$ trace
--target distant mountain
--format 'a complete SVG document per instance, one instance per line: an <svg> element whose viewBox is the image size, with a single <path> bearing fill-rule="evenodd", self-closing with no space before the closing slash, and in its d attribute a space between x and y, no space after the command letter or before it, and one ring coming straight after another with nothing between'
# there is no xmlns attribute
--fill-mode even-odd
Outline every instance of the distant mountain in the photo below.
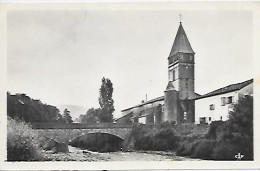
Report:
<svg viewBox="0 0 260 171"><path fill-rule="evenodd" d="M81 114L85 114L87 112L87 108L82 106L72 105L60 105L56 107L60 110L61 115L62 113L63 115L63 111L67 108L70 112L72 119L74 120L80 116Z"/></svg>

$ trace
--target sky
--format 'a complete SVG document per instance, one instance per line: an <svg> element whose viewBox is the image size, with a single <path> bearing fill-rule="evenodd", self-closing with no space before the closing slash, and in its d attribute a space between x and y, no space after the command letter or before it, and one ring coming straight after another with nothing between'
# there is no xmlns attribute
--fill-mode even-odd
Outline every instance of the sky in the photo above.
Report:
<svg viewBox="0 0 260 171"><path fill-rule="evenodd" d="M251 11L203 10L180 10L131 9L121 10L120 8L113 10L104 8L97 9L56 11L46 10L42 11L30 10L16 10L8 11L7 20L7 89L12 93L25 93L35 99L39 99L44 103L55 105L78 105L86 108L99 107L98 100L102 77L108 78L112 81L114 90L113 96L115 109L114 116L120 118L122 110L140 103L147 95L149 100L163 95L168 81L167 60L180 22L179 13L182 12L182 24L195 53L195 93L204 94L227 85L244 81L253 78L253 63L252 44L253 38L252 21L252 15Z"/></svg>

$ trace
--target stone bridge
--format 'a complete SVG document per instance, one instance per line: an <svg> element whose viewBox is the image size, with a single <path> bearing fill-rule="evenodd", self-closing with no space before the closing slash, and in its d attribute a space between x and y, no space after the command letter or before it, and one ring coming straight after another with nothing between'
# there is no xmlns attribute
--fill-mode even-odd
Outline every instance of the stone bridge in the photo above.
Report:
<svg viewBox="0 0 260 171"><path fill-rule="evenodd" d="M110 134L118 137L124 140L126 140L125 139L132 129L132 125L128 125L124 124L125 125L119 124L100 124L90 125L78 123L66 124L46 124L42 123L40 124L32 124L32 128L36 130L39 134L40 136L50 138L60 142L69 142L78 137L84 135L94 133L101 133Z"/></svg>

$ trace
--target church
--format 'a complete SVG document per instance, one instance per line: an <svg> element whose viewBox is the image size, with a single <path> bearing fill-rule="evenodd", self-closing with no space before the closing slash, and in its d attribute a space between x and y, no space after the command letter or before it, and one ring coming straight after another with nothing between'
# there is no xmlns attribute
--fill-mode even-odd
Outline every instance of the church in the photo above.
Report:
<svg viewBox="0 0 260 171"><path fill-rule="evenodd" d="M204 95L197 94L194 90L195 76L194 71L195 65L194 61L195 57L195 53L192 48L181 22L180 23L176 36L168 58L168 83L164 92L164 95L122 110L122 117L116 120L117 123L129 123L152 124L157 124L163 122L174 122L175 124L186 123L210 123L216 120L227 120L229 111L230 111L235 103L244 95L253 95L253 79L240 83L229 85L213 91Z"/></svg>

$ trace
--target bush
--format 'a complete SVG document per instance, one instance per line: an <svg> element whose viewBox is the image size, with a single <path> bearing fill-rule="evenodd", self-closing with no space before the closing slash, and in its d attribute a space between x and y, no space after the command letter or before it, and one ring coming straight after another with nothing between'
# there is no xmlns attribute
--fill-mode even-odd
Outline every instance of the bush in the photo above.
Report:
<svg viewBox="0 0 260 171"><path fill-rule="evenodd" d="M233 160L235 159L235 155L239 152L238 151L234 145L229 142L225 141L219 141L217 142L216 143L214 150L213 148L212 154L212 158L215 160Z"/></svg>
<svg viewBox="0 0 260 171"><path fill-rule="evenodd" d="M187 141L183 141L179 146L176 152L176 155L183 156L191 156L193 154L195 147L195 145L193 145L197 143L192 143L191 143Z"/></svg>
<svg viewBox="0 0 260 171"><path fill-rule="evenodd" d="M244 96L246 97L240 99L237 104L234 105L234 109L229 116L229 120L225 122L219 121L212 122L208 131L208 132L204 138L197 136L193 136L198 134L191 133L196 129L196 127L191 129L192 125L183 125L177 126L177 130L182 132L181 134L187 135L180 144L176 153L177 155L188 156L205 159L222 160L236 160L235 156L239 153L244 155L243 160L253 160L253 97L249 96Z"/></svg>
<svg viewBox="0 0 260 171"><path fill-rule="evenodd" d="M15 120L8 118L7 141L7 160L10 161L35 161L42 160L43 156L40 151L37 140L37 135L28 125L23 122L16 120Z"/></svg>
<svg viewBox="0 0 260 171"><path fill-rule="evenodd" d="M212 159L212 156L211 155L215 146L216 142L217 141L211 140L201 140L200 142L196 143L193 144L192 148L194 148L194 152L192 153L192 157L204 159Z"/></svg>
<svg viewBox="0 0 260 171"><path fill-rule="evenodd" d="M180 140L180 138L177 132L173 129L173 125L169 123L163 124L164 125L160 125L154 128L154 127L143 125L134 126L130 134L126 140L124 144L124 149L147 150L155 150L159 151L163 150L163 151L176 149Z"/></svg>
<svg viewBox="0 0 260 171"><path fill-rule="evenodd" d="M182 124L176 125L174 128L177 132L183 136L199 136L201 137L205 135L208 131L209 125L205 124L199 125L191 123L184 123Z"/></svg>
<svg viewBox="0 0 260 171"><path fill-rule="evenodd" d="M227 134L227 127L226 122L222 121L215 121L211 123L209 128L208 132L205 137L209 139L220 140L222 140Z"/></svg>
<svg viewBox="0 0 260 171"><path fill-rule="evenodd" d="M179 137L177 132L172 128L166 128L164 129L157 130L159 131L155 133L154 137L156 145L156 147L154 143L154 148L157 150L172 150L176 149L180 140L180 137Z"/></svg>

